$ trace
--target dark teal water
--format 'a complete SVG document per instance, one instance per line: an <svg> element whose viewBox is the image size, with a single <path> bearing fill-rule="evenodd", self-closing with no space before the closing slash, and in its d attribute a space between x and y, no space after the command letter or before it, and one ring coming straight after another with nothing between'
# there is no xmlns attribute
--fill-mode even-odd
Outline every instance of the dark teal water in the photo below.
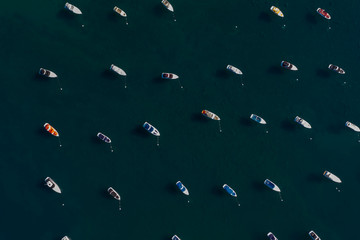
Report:
<svg viewBox="0 0 360 240"><path fill-rule="evenodd" d="M360 3L353 0L344 2L328 1L303 2L299 1L172 1L177 21L158 1L94 1L78 0L71 3L82 9L83 16L74 16L62 9L65 2L40 0L3 3L0 10L1 82L1 137L2 155L0 174L2 239L59 239L66 234L73 239L168 239L176 233L182 240L209 239L267 239L266 235L270 230L280 239L310 239L307 233L313 229L324 240L355 238L358 224L360 190L359 135L344 126L346 120L360 125L359 92L359 24L357 13ZM58 74L63 91L59 91L57 80L39 78L36 73L41 66ZM160 146L156 147L156 139L140 127L146 120L161 131ZM219 132L217 122L204 119L200 113L203 108L220 115L223 132ZM123 80L107 70L112 63L124 69L128 73L126 90ZM43 179L52 176L64 193L59 195L43 186ZM59 131L63 147L59 148L57 139L48 134L42 127L47 121ZM113 186L122 196L122 211L118 212L118 202L107 195L106 188ZM284 202L280 201L279 195L262 185L267 177L281 188ZM179 74L184 90L176 81L160 80L161 71ZM341 178L344 183L337 185L322 176L323 170L329 170ZM114 153L110 152L109 146L95 138L99 131L112 138ZM221 189L225 182L237 192L241 206ZM278 68L282 59L291 62L300 69L297 73ZM292 122L296 114L310 122L313 129L306 129ZM189 200L177 190L174 183L180 179L190 191ZM265 127L249 121L251 112L260 115L269 123ZM329 62L343 67L347 75L341 76L326 69ZM125 25L125 20L111 11L115 4L127 12L129 25ZM227 63L239 67L244 73L242 78L225 71ZM326 9L333 18L328 22L314 11L319 7ZM271 5L277 5L286 16L283 20L269 11Z"/></svg>

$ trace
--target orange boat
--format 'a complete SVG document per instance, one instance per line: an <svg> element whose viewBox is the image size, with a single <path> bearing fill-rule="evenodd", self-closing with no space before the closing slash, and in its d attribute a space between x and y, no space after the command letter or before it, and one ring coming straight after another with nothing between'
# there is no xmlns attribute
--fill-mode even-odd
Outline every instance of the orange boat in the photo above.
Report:
<svg viewBox="0 0 360 240"><path fill-rule="evenodd" d="M45 129L54 136L59 137L59 135L56 129L53 128L49 123L45 123L44 126Z"/></svg>

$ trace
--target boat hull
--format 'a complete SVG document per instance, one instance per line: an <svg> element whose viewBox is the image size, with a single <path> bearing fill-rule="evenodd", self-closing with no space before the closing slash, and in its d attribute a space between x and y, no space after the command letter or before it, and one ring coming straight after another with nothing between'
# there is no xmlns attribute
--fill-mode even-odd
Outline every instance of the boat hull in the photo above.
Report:
<svg viewBox="0 0 360 240"><path fill-rule="evenodd" d="M321 240L317 234L312 230L309 232L309 236L314 240Z"/></svg>
<svg viewBox="0 0 360 240"><path fill-rule="evenodd" d="M57 76L55 73L49 70L42 68L40 68L39 73L40 75L50 78L56 78Z"/></svg>
<svg viewBox="0 0 360 240"><path fill-rule="evenodd" d="M144 129L145 129L150 133L155 136L159 137L160 136L160 132L153 126L150 123L146 122L143 125Z"/></svg>
<svg viewBox="0 0 360 240"><path fill-rule="evenodd" d="M187 188L183 185L181 181L178 181L176 184L179 189L183 194L188 195L189 195L189 192Z"/></svg>
<svg viewBox="0 0 360 240"><path fill-rule="evenodd" d="M110 69L111 70L118 74L122 76L126 76L126 72L120 68L113 64L111 64Z"/></svg>
<svg viewBox="0 0 360 240"><path fill-rule="evenodd" d="M360 128L356 125L348 121L345 123L345 127L346 126L353 130L357 132L360 132Z"/></svg>
<svg viewBox="0 0 360 240"><path fill-rule="evenodd" d="M74 13L79 15L82 14L81 10L77 7L69 3L66 3L65 6L65 8Z"/></svg>
<svg viewBox="0 0 360 240"><path fill-rule="evenodd" d="M298 69L296 66L288 62L284 61L281 62L281 67L288 69L288 70L297 71Z"/></svg>
<svg viewBox="0 0 360 240"><path fill-rule="evenodd" d="M243 74L241 70L231 65L227 65L227 67L226 68L236 74L241 75Z"/></svg>
<svg viewBox="0 0 360 240"><path fill-rule="evenodd" d="M319 8L318 7L316 11L320 14L320 15L326 19L330 20L331 18L330 14L325 11L324 9Z"/></svg>
<svg viewBox="0 0 360 240"><path fill-rule="evenodd" d="M324 176L329 179L337 183L342 183L341 179L335 175L330 172L326 171L324 171L323 176Z"/></svg>
<svg viewBox="0 0 360 240"><path fill-rule="evenodd" d="M111 139L105 135L100 132L97 134L98 139L99 138L103 141L110 144L111 143Z"/></svg>
<svg viewBox="0 0 360 240"><path fill-rule="evenodd" d="M166 0L162 0L162 3L169 11L174 12L174 9L172 5Z"/></svg>
<svg viewBox="0 0 360 240"><path fill-rule="evenodd" d="M328 69L329 69L336 72L340 74L345 74L345 71L341 68L335 65L331 64L329 64Z"/></svg>
<svg viewBox="0 0 360 240"><path fill-rule="evenodd" d="M177 79L180 77L178 75L171 73L162 73L162 78L165 79Z"/></svg>
<svg viewBox="0 0 360 240"><path fill-rule="evenodd" d="M225 189L228 194L234 197L237 197L237 195L235 191L229 186L226 184L223 185L223 189Z"/></svg>
<svg viewBox="0 0 360 240"><path fill-rule="evenodd" d="M46 177L45 181L46 185L54 191L61 194L61 190L57 184L49 177Z"/></svg>
<svg viewBox="0 0 360 240"><path fill-rule="evenodd" d="M120 201L121 198L119 194L111 187L110 186L107 190L110 195L115 198L115 199Z"/></svg>
<svg viewBox="0 0 360 240"><path fill-rule="evenodd" d="M254 114L251 114L250 119L251 119L258 123L262 124L266 124L266 121L262 118Z"/></svg>
<svg viewBox="0 0 360 240"><path fill-rule="evenodd" d="M271 232L270 232L266 235L268 236L270 240L278 240L276 236Z"/></svg>
<svg viewBox="0 0 360 240"><path fill-rule="evenodd" d="M265 185L274 191L279 192L281 192L280 188L278 186L268 179L267 178L264 182Z"/></svg>
<svg viewBox="0 0 360 240"><path fill-rule="evenodd" d="M219 121L220 119L217 115L207 110L202 110L202 115L204 115L204 116L213 120L215 120Z"/></svg>
<svg viewBox="0 0 360 240"><path fill-rule="evenodd" d="M283 19L284 15L279 8L275 7L276 6L271 6L270 10L280 17L282 17Z"/></svg>
<svg viewBox="0 0 360 240"><path fill-rule="evenodd" d="M298 123L304 127L310 129L312 128L310 124L305 120L301 118L298 116L296 116L294 120L294 121Z"/></svg>
<svg viewBox="0 0 360 240"><path fill-rule="evenodd" d="M123 17L127 17L127 14L121 9L116 6L113 8L114 12L118 13L119 15Z"/></svg>
<svg viewBox="0 0 360 240"><path fill-rule="evenodd" d="M44 126L44 127L48 132L54 136L59 137L59 134L56 129L52 127L49 123L45 123Z"/></svg>

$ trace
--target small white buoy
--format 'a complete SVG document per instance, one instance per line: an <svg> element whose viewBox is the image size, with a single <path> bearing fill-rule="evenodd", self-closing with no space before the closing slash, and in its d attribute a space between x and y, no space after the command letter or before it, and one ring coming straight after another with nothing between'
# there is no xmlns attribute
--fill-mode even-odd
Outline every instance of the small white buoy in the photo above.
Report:
<svg viewBox="0 0 360 240"><path fill-rule="evenodd" d="M312 140L312 138L308 138L311 140Z"/></svg>
<svg viewBox="0 0 360 240"><path fill-rule="evenodd" d="M268 131L265 132L268 133Z"/></svg>
<svg viewBox="0 0 360 240"><path fill-rule="evenodd" d="M84 27L84 25L81 26Z"/></svg>
<svg viewBox="0 0 360 240"><path fill-rule="evenodd" d="M64 206L64 204L61 205Z"/></svg>
<svg viewBox="0 0 360 240"><path fill-rule="evenodd" d="M235 26L235 28L238 28L238 26Z"/></svg>

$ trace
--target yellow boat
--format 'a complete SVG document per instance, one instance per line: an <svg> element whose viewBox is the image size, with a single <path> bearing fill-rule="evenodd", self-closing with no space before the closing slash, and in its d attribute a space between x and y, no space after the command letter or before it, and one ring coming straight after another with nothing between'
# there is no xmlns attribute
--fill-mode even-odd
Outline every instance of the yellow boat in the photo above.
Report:
<svg viewBox="0 0 360 240"><path fill-rule="evenodd" d="M276 14L281 17L284 17L284 15L279 8L275 7L276 6L271 6L270 10Z"/></svg>

